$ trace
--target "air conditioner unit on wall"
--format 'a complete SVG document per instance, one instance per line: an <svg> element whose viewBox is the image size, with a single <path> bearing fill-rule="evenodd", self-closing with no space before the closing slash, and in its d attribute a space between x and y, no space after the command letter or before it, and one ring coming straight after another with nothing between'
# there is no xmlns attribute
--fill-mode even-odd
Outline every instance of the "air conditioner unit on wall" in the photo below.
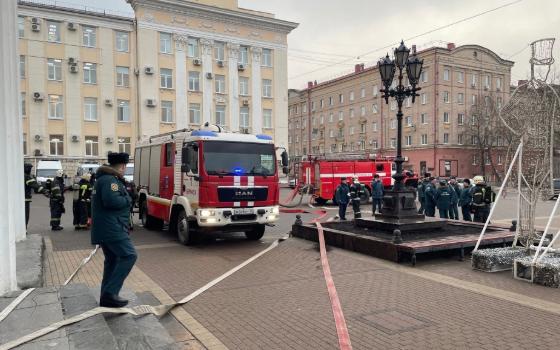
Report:
<svg viewBox="0 0 560 350"><path fill-rule="evenodd" d="M69 65L76 64L77 60L75 59L77 58L71 57L68 58L68 63Z"/></svg>
<svg viewBox="0 0 560 350"><path fill-rule="evenodd" d="M79 142L80 140L80 139L79 135L72 135L71 138L72 142Z"/></svg>
<svg viewBox="0 0 560 350"><path fill-rule="evenodd" d="M34 140L37 142L41 142L42 140L42 136L37 134L37 135L34 136Z"/></svg>
<svg viewBox="0 0 560 350"><path fill-rule="evenodd" d="M249 101L245 99L245 100L242 101L242 105L245 106L249 106Z"/></svg>
<svg viewBox="0 0 560 350"><path fill-rule="evenodd" d="M193 60L193 64L197 66L200 66L202 63L201 59L196 58L194 59Z"/></svg>
<svg viewBox="0 0 560 350"><path fill-rule="evenodd" d="M114 142L114 138L112 137L107 137L106 136L105 141L107 144L112 144Z"/></svg>
<svg viewBox="0 0 560 350"><path fill-rule="evenodd" d="M33 32L40 32L40 24L34 23L32 23L31 28Z"/></svg>
<svg viewBox="0 0 560 350"><path fill-rule="evenodd" d="M44 99L44 95L42 93L38 92L34 92L33 95L33 99L36 101L42 101Z"/></svg>
<svg viewBox="0 0 560 350"><path fill-rule="evenodd" d="M206 72L206 78L208 79L212 79L213 77L212 73L208 72L207 74Z"/></svg>
<svg viewBox="0 0 560 350"><path fill-rule="evenodd" d="M145 74L150 75L154 74L154 68L150 66L146 66L144 69Z"/></svg>
<svg viewBox="0 0 560 350"><path fill-rule="evenodd" d="M72 73L78 73L79 69L76 63L73 64L69 66L69 71Z"/></svg>
<svg viewBox="0 0 560 350"><path fill-rule="evenodd" d="M77 26L76 27L75 23L71 22L68 22L67 25L68 30L73 31L75 31Z"/></svg>
<svg viewBox="0 0 560 350"><path fill-rule="evenodd" d="M243 64L238 64L238 70L241 71L245 70L245 65Z"/></svg>
<svg viewBox="0 0 560 350"><path fill-rule="evenodd" d="M217 64L219 67L224 67L224 61L220 60L219 61L218 59Z"/></svg>
<svg viewBox="0 0 560 350"><path fill-rule="evenodd" d="M154 99L147 99L146 102L146 106L149 107L155 107L157 105L157 101Z"/></svg>
<svg viewBox="0 0 560 350"><path fill-rule="evenodd" d="M110 99L105 99L105 105L107 106L111 106L113 105L113 101Z"/></svg>
<svg viewBox="0 0 560 350"><path fill-rule="evenodd" d="M240 133L247 134L249 134L249 129L247 128L240 128Z"/></svg>
<svg viewBox="0 0 560 350"><path fill-rule="evenodd" d="M31 19L31 23L35 24L39 24L41 23L41 19L36 17L34 17Z"/></svg>

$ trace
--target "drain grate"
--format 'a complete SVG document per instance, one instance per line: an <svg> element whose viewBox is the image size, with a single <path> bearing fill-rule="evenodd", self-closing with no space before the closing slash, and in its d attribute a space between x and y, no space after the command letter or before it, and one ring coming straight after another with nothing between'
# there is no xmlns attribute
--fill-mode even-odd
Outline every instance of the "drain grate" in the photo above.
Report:
<svg viewBox="0 0 560 350"><path fill-rule="evenodd" d="M433 322L397 309L386 309L358 316L358 320L362 322L386 333L392 335L428 327L434 324Z"/></svg>

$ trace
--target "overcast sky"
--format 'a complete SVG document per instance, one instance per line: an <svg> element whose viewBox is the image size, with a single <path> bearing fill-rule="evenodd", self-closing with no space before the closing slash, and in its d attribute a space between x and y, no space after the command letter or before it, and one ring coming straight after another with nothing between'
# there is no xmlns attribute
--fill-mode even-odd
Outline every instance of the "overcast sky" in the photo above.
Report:
<svg viewBox="0 0 560 350"><path fill-rule="evenodd" d="M406 41L407 46L414 44L421 48L453 42L458 46L466 44L477 44L488 48L504 58L515 61L512 73L512 81L525 78L529 75L530 42L541 38L554 37L558 39L554 47L555 66L560 68L560 0L430 0L402 1L403 6L398 9L393 1L365 0L238 0L241 7L274 13L277 18L301 23L288 37L289 45L289 88L303 88L311 80L323 81L352 70L355 63L370 65L386 53L388 49L376 50L398 42L402 38L406 39L507 4L513 4L452 26ZM116 10L133 12L125 0L96 0L94 6ZM69 2L92 5L93 1L83 0L65 0Z"/></svg>

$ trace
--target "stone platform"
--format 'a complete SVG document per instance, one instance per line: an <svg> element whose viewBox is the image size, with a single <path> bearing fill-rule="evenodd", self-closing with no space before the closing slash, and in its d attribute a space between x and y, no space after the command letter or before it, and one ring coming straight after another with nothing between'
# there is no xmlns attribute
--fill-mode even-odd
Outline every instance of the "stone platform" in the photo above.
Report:
<svg viewBox="0 0 560 350"><path fill-rule="evenodd" d="M418 218L394 219L378 216L374 217L370 217L355 219L356 226L375 230L387 231L391 232L396 229L400 230L401 232L412 231L429 231L444 228L447 224L447 220L444 220L437 218L419 216Z"/></svg>

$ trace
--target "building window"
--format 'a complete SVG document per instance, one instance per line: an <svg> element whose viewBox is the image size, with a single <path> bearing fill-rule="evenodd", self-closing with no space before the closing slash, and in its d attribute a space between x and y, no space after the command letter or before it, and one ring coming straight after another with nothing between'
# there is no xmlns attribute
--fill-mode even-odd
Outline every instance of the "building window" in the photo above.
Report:
<svg viewBox="0 0 560 350"><path fill-rule="evenodd" d="M377 140L373 140L372 143L372 147L373 149L377 149L378 148L378 144Z"/></svg>
<svg viewBox="0 0 560 350"><path fill-rule="evenodd" d="M476 95L472 95L471 104L472 105L476 105L477 101L477 97Z"/></svg>
<svg viewBox="0 0 560 350"><path fill-rule="evenodd" d="M85 97L84 100L84 119L87 121L97 121L97 98L89 97Z"/></svg>
<svg viewBox="0 0 560 350"><path fill-rule="evenodd" d="M240 110L240 122L239 126L242 128L248 128L250 124L249 119L249 108L245 107L241 107Z"/></svg>
<svg viewBox="0 0 560 350"><path fill-rule="evenodd" d="M315 101L311 101L311 111L315 111Z"/></svg>
<svg viewBox="0 0 560 350"><path fill-rule="evenodd" d="M20 116L23 117L26 115L26 94L25 92L21 92L20 95Z"/></svg>
<svg viewBox="0 0 560 350"><path fill-rule="evenodd" d="M457 71L457 82L459 83L463 83L464 81L464 73L459 71L458 73Z"/></svg>
<svg viewBox="0 0 560 350"><path fill-rule="evenodd" d="M201 111L200 104L198 103L190 103L189 106L189 120L190 124L200 124L201 115Z"/></svg>
<svg viewBox="0 0 560 350"><path fill-rule="evenodd" d="M119 52L128 52L129 50L129 36L128 32L115 31L116 43L116 50Z"/></svg>
<svg viewBox="0 0 560 350"><path fill-rule="evenodd" d="M84 46L89 47L96 47L96 28L94 27L86 26L82 26L82 42Z"/></svg>
<svg viewBox="0 0 560 350"><path fill-rule="evenodd" d="M26 74L25 65L25 57L24 55L20 55L19 58L19 75L20 79L26 78L25 77L25 72Z"/></svg>
<svg viewBox="0 0 560 350"><path fill-rule="evenodd" d="M365 106L361 106L360 109L360 114L361 116L365 116L366 114L366 108Z"/></svg>
<svg viewBox="0 0 560 350"><path fill-rule="evenodd" d="M376 132L378 130L377 126L377 122L373 122L372 127L372 131Z"/></svg>
<svg viewBox="0 0 560 350"><path fill-rule="evenodd" d="M445 103L449 103L449 92L447 91L443 91L443 102Z"/></svg>
<svg viewBox="0 0 560 350"><path fill-rule="evenodd" d="M412 137L413 136L409 135L405 137L405 145L407 146L411 146L412 144Z"/></svg>
<svg viewBox="0 0 560 350"><path fill-rule="evenodd" d="M239 77L239 90L240 90L239 94L242 96L248 96L249 94L249 79L246 77ZM297 115L297 106L295 106L295 112Z"/></svg>
<svg viewBox="0 0 560 350"><path fill-rule="evenodd" d="M360 96L361 98L365 98L366 92L365 88L361 88L360 92Z"/></svg>
<svg viewBox="0 0 560 350"><path fill-rule="evenodd" d="M122 152L126 153L131 154L131 138L129 137L118 137L118 148L119 152L124 153Z"/></svg>
<svg viewBox="0 0 560 350"><path fill-rule="evenodd" d="M362 133L362 134L366 132L367 126L367 124L363 123L364 124L360 124L360 133Z"/></svg>
<svg viewBox="0 0 560 350"><path fill-rule="evenodd" d="M458 125L463 125L464 123L464 115L463 113L459 113L458 116Z"/></svg>
<svg viewBox="0 0 560 350"><path fill-rule="evenodd" d="M412 116L407 116L405 120L406 124L408 127L412 127L413 125Z"/></svg>
<svg viewBox="0 0 560 350"><path fill-rule="evenodd" d="M498 135L496 139L496 145L498 146L502 146L504 145L502 136L500 135Z"/></svg>
<svg viewBox="0 0 560 350"><path fill-rule="evenodd" d="M344 116L343 111L339 111L338 115L339 114L338 120L340 121L344 120Z"/></svg>
<svg viewBox="0 0 560 350"><path fill-rule="evenodd" d="M225 76L223 75L216 75L215 78L215 92L217 93L224 94L225 92Z"/></svg>
<svg viewBox="0 0 560 350"><path fill-rule="evenodd" d="M459 145L463 145L463 134L458 134L457 141L457 142Z"/></svg>
<svg viewBox="0 0 560 350"><path fill-rule="evenodd" d="M458 105L459 104L463 104L464 102L464 94L462 93L458 93L457 98Z"/></svg>
<svg viewBox="0 0 560 350"><path fill-rule="evenodd" d="M471 145L476 145L477 143L477 136L475 135L471 135Z"/></svg>
<svg viewBox="0 0 560 350"><path fill-rule="evenodd" d="M320 118L320 125L324 124L324 117L321 113Z"/></svg>
<svg viewBox="0 0 560 350"><path fill-rule="evenodd" d="M263 49L262 52L262 66L268 67L272 67L272 50L270 49Z"/></svg>
<svg viewBox="0 0 560 350"><path fill-rule="evenodd" d="M372 106L372 111L374 114L378 113L378 107L377 103L374 103Z"/></svg>
<svg viewBox="0 0 560 350"><path fill-rule="evenodd" d="M444 133L443 136L443 142L444 144L448 144L449 142L449 135L448 133Z"/></svg>
<svg viewBox="0 0 560 350"><path fill-rule="evenodd" d="M428 75L427 71L422 71L421 76L421 82L423 83L427 83L428 81Z"/></svg>
<svg viewBox="0 0 560 350"><path fill-rule="evenodd" d="M444 81L449 81L450 79L450 70L448 69L444 69L444 72L443 77Z"/></svg>
<svg viewBox="0 0 560 350"><path fill-rule="evenodd" d="M350 109L349 110L349 114L350 118L353 118L355 114L354 113L354 109L352 108Z"/></svg>
<svg viewBox="0 0 560 350"><path fill-rule="evenodd" d="M223 127L225 126L225 106L221 105L217 105L216 108L215 114L216 120L215 118L216 125Z"/></svg>
<svg viewBox="0 0 560 350"><path fill-rule="evenodd" d="M477 165L478 162L477 155L473 155L472 161L472 165Z"/></svg>
<svg viewBox="0 0 560 350"><path fill-rule="evenodd" d="M428 122L427 114L426 113L422 113L420 117L421 121L421 124L427 124Z"/></svg>
<svg viewBox="0 0 560 350"><path fill-rule="evenodd" d="M329 115L329 121L331 124L334 120L334 115L335 114L331 113Z"/></svg>
<svg viewBox="0 0 560 350"><path fill-rule="evenodd" d="M52 80L61 81L62 79L62 75L61 60L57 59L47 59L48 76L48 80Z"/></svg>
<svg viewBox="0 0 560 350"><path fill-rule="evenodd" d="M49 119L63 119L63 100L61 95L50 95L48 96L49 106Z"/></svg>
<svg viewBox="0 0 560 350"><path fill-rule="evenodd" d="M84 63L83 68L84 83L91 84L96 84L97 82L97 78L96 71L97 65L94 63Z"/></svg>
<svg viewBox="0 0 560 350"><path fill-rule="evenodd" d="M333 106L334 104L334 100L332 96L330 97L329 98L329 106Z"/></svg>
<svg viewBox="0 0 560 350"><path fill-rule="evenodd" d="M215 42L214 45L214 57L216 61L222 61L222 63L225 59L225 44L222 42Z"/></svg>
<svg viewBox="0 0 560 350"><path fill-rule="evenodd" d="M272 109L264 109L263 112L263 128L270 129L272 129ZM321 122L322 125L322 120ZM322 115L321 118L322 119Z"/></svg>
<svg viewBox="0 0 560 350"><path fill-rule="evenodd" d="M49 137L50 151L50 155L54 155L59 156L64 154L63 149L64 148L63 135L50 135Z"/></svg>
<svg viewBox="0 0 560 350"><path fill-rule="evenodd" d="M496 105L498 109L501 109L502 105L502 99L501 97L497 97L496 100Z"/></svg>
<svg viewBox="0 0 560 350"><path fill-rule="evenodd" d="M427 145L428 143L428 135L426 134L422 134L421 137L421 145Z"/></svg>
<svg viewBox="0 0 560 350"><path fill-rule="evenodd" d="M173 102L171 101L161 101L161 122L164 123L172 123L173 121Z"/></svg>
<svg viewBox="0 0 560 350"><path fill-rule="evenodd" d="M130 118L129 101L127 100L117 100L117 121L120 122L130 122Z"/></svg>
<svg viewBox="0 0 560 350"><path fill-rule="evenodd" d="M22 138L23 144L23 155L27 155L27 134L24 133Z"/></svg>
<svg viewBox="0 0 560 350"><path fill-rule="evenodd" d="M199 41L197 38L193 38L189 37L187 41L187 56L191 58L198 58L199 56Z"/></svg>
<svg viewBox="0 0 560 350"><path fill-rule="evenodd" d="M373 87L373 95L375 98L378 94L378 87L379 86L375 85Z"/></svg>
<svg viewBox="0 0 560 350"><path fill-rule="evenodd" d="M343 128L339 128L338 131L338 137L344 137L344 130Z"/></svg>
<svg viewBox="0 0 560 350"><path fill-rule="evenodd" d="M344 94L339 94L339 102L340 104L344 103Z"/></svg>
<svg viewBox="0 0 560 350"><path fill-rule="evenodd" d="M497 90L501 90L502 85L501 80L502 79L498 77L497 79L496 77L496 88Z"/></svg>
<svg viewBox="0 0 560 350"><path fill-rule="evenodd" d="M172 34L168 33L163 33L159 32L160 40L160 53L169 54L173 53L172 48Z"/></svg>
<svg viewBox="0 0 560 350"><path fill-rule="evenodd" d="M129 67L116 66L116 71L117 77L116 81L116 85L120 87L128 87L129 85Z"/></svg>
<svg viewBox="0 0 560 350"><path fill-rule="evenodd" d="M98 156L99 154L99 148L98 137L96 136L86 136L85 139L85 146L86 150L85 152L86 156Z"/></svg>
<svg viewBox="0 0 560 350"><path fill-rule="evenodd" d="M500 155L497 155L497 163L498 165L502 165L502 155L498 154Z"/></svg>
<svg viewBox="0 0 560 350"><path fill-rule="evenodd" d="M307 103L303 103L302 106L301 111L302 109L302 113L307 113Z"/></svg>
<svg viewBox="0 0 560 350"><path fill-rule="evenodd" d="M262 90L263 96L264 97L271 98L272 96L272 80L267 79L263 79L262 81L263 87L263 92Z"/></svg>
<svg viewBox="0 0 560 350"><path fill-rule="evenodd" d="M23 38L25 34L25 18L23 17L18 17L18 36L19 38Z"/></svg>
<svg viewBox="0 0 560 350"><path fill-rule="evenodd" d="M242 46L240 47L239 56L239 63L246 65L248 65L248 47L244 46Z"/></svg>
<svg viewBox="0 0 560 350"><path fill-rule="evenodd" d="M329 130L329 137L333 138L334 136L334 130Z"/></svg>
<svg viewBox="0 0 560 350"><path fill-rule="evenodd" d="M200 91L200 73L195 71L190 71L189 74L189 90L192 91Z"/></svg>
<svg viewBox="0 0 560 350"><path fill-rule="evenodd" d="M485 165L490 165L491 163L490 157L488 153L486 153L485 156Z"/></svg>
<svg viewBox="0 0 560 350"><path fill-rule="evenodd" d="M392 148L396 148L397 142L396 143L396 138L391 138L390 143L390 147Z"/></svg>
<svg viewBox="0 0 560 350"><path fill-rule="evenodd" d="M427 95L426 93L422 93L421 96L421 104L423 105L427 104Z"/></svg>
<svg viewBox="0 0 560 350"><path fill-rule="evenodd" d="M324 106L324 100L322 99L320 99L320 108L322 109Z"/></svg>
<svg viewBox="0 0 560 350"><path fill-rule="evenodd" d="M405 100L405 107L409 108L412 107L412 99L411 97L407 97Z"/></svg>
<svg viewBox="0 0 560 350"><path fill-rule="evenodd" d="M390 128L392 129L396 129L397 124L397 120L396 119L392 119L390 122Z"/></svg>
<svg viewBox="0 0 560 350"><path fill-rule="evenodd" d="M173 74L172 69L168 69L162 68L160 70L160 88L172 89L173 88L173 84L172 80Z"/></svg>
<svg viewBox="0 0 560 350"><path fill-rule="evenodd" d="M476 74L473 73L471 76L471 85L472 87L476 87L477 83L477 78Z"/></svg>
<svg viewBox="0 0 560 350"><path fill-rule="evenodd" d="M484 86L486 89L490 89L490 77L489 75L485 75L484 78Z"/></svg>
<svg viewBox="0 0 560 350"><path fill-rule="evenodd" d="M350 131L349 134L352 135L354 134L354 126L351 126L349 130Z"/></svg>
<svg viewBox="0 0 560 350"><path fill-rule="evenodd" d="M354 101L355 96L354 95L354 91L351 91L349 94L349 99L350 101Z"/></svg>
<svg viewBox="0 0 560 350"><path fill-rule="evenodd" d="M51 42L61 42L60 27L60 23L58 22L47 21L48 35L48 41Z"/></svg>
<svg viewBox="0 0 560 350"><path fill-rule="evenodd" d="M393 100L390 103L390 110L396 110L397 106L397 101Z"/></svg>
<svg viewBox="0 0 560 350"><path fill-rule="evenodd" d="M444 112L443 117L443 123L447 123L447 125L450 121L449 120L449 114L448 112Z"/></svg>

